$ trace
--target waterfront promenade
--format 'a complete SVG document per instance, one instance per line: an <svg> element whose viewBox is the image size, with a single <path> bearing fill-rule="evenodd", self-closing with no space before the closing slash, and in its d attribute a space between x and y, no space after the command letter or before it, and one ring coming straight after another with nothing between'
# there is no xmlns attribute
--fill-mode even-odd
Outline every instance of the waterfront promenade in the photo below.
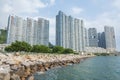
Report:
<svg viewBox="0 0 120 80"><path fill-rule="evenodd" d="M78 55L72 54L39 54L41 53L37 54L28 54L14 53L10 53L4 54L0 53L0 80L28 80L26 79L30 80L34 80L33 74L37 72L43 73L48 70L55 67L65 66L73 64L78 63L89 57L93 57L91 56L83 56L76 54Z"/></svg>

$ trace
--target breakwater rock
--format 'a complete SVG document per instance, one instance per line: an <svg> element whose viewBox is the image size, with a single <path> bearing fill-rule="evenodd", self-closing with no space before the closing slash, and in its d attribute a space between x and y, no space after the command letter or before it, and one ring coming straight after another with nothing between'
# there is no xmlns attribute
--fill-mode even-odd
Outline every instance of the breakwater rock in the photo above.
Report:
<svg viewBox="0 0 120 80"><path fill-rule="evenodd" d="M19 55L18 53L14 54L13 53L9 54L11 53L5 55L1 53L0 54L0 80L34 80L33 74L37 72L43 72L55 67L62 66L66 66L70 64L73 64L78 63L84 59L88 58L89 57L93 57L91 56L83 56L71 54L65 54L67 55L59 54L54 55L56 54L29 54Z"/></svg>

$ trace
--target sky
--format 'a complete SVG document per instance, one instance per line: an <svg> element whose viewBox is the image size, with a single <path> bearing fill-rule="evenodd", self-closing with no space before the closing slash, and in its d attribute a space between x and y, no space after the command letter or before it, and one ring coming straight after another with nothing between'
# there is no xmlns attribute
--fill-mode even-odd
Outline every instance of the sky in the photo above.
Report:
<svg viewBox="0 0 120 80"><path fill-rule="evenodd" d="M63 11L66 15L71 15L72 17L84 20L84 26L87 28L93 27L98 29L97 30L98 32L102 32L104 30L104 26L106 25L109 26L113 26L115 30L116 41L117 49L119 52L120 50L120 33L119 35L120 27L120 0L0 0L0 28L5 28L7 25L8 21L8 16L11 15L16 15L22 17L23 19L29 17L35 19L36 19L39 17L45 18L49 20L50 22L50 42L54 44L55 44L55 17L58 13L59 10Z"/></svg>

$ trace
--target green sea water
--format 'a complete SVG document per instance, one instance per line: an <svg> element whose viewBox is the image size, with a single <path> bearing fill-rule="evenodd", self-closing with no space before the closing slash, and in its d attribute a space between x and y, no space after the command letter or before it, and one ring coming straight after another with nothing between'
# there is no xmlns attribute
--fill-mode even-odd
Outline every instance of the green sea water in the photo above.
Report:
<svg viewBox="0 0 120 80"><path fill-rule="evenodd" d="M49 70L43 74L37 74L36 72L35 76L35 80L120 80L120 56L104 56L106 57L99 56L101 57L97 57L89 58L85 60L78 64L71 65L66 67L60 67Z"/></svg>

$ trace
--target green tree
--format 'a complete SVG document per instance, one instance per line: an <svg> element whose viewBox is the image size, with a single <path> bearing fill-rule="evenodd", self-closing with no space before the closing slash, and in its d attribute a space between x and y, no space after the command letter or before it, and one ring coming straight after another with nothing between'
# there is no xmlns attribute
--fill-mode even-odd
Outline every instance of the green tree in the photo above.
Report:
<svg viewBox="0 0 120 80"><path fill-rule="evenodd" d="M71 49L69 48L65 48L67 49L64 49L63 53L67 53L65 54L69 53L73 53L75 52Z"/></svg>
<svg viewBox="0 0 120 80"><path fill-rule="evenodd" d="M30 52L32 48L31 45L23 41L24 42L17 41L15 42L13 42L9 47L8 45L5 49L5 51L12 52L16 51L15 52L21 51Z"/></svg>
<svg viewBox="0 0 120 80"><path fill-rule="evenodd" d="M5 46L5 51L9 52L13 52L13 50L11 46L7 46L6 48Z"/></svg>
<svg viewBox="0 0 120 80"><path fill-rule="evenodd" d="M44 45L33 45L32 50L32 52L43 53L49 53L50 51L49 47L48 47Z"/></svg>
<svg viewBox="0 0 120 80"><path fill-rule="evenodd" d="M54 46L52 50L53 53L62 53L64 50L64 48L60 46Z"/></svg>

